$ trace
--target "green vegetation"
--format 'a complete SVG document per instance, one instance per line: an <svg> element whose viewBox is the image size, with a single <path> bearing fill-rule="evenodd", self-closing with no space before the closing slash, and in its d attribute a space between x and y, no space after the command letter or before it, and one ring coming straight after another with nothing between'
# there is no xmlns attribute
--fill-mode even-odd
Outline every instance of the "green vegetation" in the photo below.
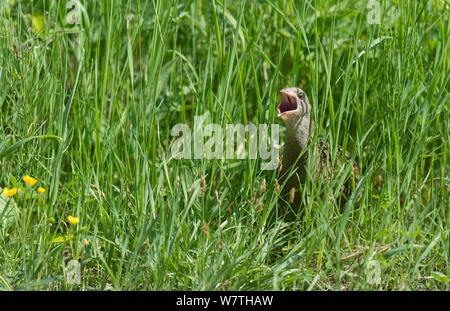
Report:
<svg viewBox="0 0 450 311"><path fill-rule="evenodd" d="M449 133L450 28L448 0L410 1L302 0L231 1L109 0L73 1L49 1L0 1L0 185L11 196L0 195L0 289L75 290L273 290L450 290ZM336 151L339 144L351 153L361 169L360 200L351 199L343 206L336 201L342 176L349 174L350 167L345 165L332 181L311 180L301 189L305 206L298 210L288 210L276 191L276 171L260 171L260 159L176 160L171 155L171 128L180 122L192 126L194 117L209 111L210 121L224 126L229 123L282 124L275 114L281 88L298 85L306 91L313 107L315 123L313 144L318 136L325 138ZM81 284L67 282L69 260L80 262ZM376 17L376 6L367 8L368 3L380 3L380 24L368 23L368 17ZM370 280L378 262L381 273L379 285ZM23 181L26 174L39 181L32 187ZM46 188L46 193L37 193L37 187Z"/></svg>

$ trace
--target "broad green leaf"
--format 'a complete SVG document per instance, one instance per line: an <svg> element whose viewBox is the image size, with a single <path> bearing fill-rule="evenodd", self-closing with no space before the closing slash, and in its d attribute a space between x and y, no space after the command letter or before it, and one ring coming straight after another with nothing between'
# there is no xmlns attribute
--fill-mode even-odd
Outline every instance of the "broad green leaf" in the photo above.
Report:
<svg viewBox="0 0 450 311"><path fill-rule="evenodd" d="M32 29L36 34L42 38L43 37L42 34L44 29L45 23L44 16L41 14L33 14L31 17L32 25Z"/></svg>
<svg viewBox="0 0 450 311"><path fill-rule="evenodd" d="M443 283L447 283L450 282L450 278L446 275L442 274L444 273L436 272L432 272L432 274L433 278L434 278L439 281Z"/></svg>
<svg viewBox="0 0 450 311"><path fill-rule="evenodd" d="M4 197L1 193L3 192L3 188L0 188L0 230L2 230L6 229L10 226L11 226L13 221L14 221L13 209L15 202L13 197L8 198Z"/></svg>
<svg viewBox="0 0 450 311"><path fill-rule="evenodd" d="M66 236L62 236L54 238L51 242L54 243L61 243L69 240L74 236L72 235L64 235Z"/></svg>

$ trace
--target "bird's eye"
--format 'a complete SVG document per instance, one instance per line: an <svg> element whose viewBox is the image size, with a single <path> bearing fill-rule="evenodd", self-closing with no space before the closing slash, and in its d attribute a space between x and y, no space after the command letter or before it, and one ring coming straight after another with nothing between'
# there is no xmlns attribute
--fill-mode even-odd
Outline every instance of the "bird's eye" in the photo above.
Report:
<svg viewBox="0 0 450 311"><path fill-rule="evenodd" d="M303 99L304 95L303 91L297 88L297 96L301 99Z"/></svg>

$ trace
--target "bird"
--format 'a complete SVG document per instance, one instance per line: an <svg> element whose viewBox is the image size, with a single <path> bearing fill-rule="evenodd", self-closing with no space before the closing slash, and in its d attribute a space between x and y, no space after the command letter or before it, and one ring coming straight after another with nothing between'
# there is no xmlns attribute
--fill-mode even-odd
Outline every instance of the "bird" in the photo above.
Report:
<svg viewBox="0 0 450 311"><path fill-rule="evenodd" d="M312 108L306 93L301 89L297 87L288 87L281 90L282 96L281 100L277 108L278 117L283 121L286 127L286 134L279 175L279 182L284 185L284 193L289 192L289 203L298 207L301 203L301 196L299 192L300 184L305 184L307 178L331 178L333 172L333 168L337 165L342 165L343 153L343 148L338 146L336 158L336 163L332 163L332 157L328 143L322 138L318 139L316 144L311 148L307 148L311 138L314 125L312 114ZM345 163L352 163L353 176L356 184L360 178L360 173L358 165L352 161L349 152L345 152ZM351 190L351 178L348 178L339 191L343 194L348 195L349 190ZM307 174L308 158L313 155L312 166L313 170L312 174Z"/></svg>

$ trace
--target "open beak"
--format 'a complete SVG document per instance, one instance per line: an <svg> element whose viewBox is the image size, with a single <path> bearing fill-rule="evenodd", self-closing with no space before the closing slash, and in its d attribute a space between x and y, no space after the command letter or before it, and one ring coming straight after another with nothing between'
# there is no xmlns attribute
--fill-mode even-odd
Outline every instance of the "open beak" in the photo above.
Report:
<svg viewBox="0 0 450 311"><path fill-rule="evenodd" d="M291 91L290 92L289 88L286 88L282 90L281 89L282 97L281 101L277 108L279 118L282 114L283 114L290 111L293 111L297 109L297 95Z"/></svg>

